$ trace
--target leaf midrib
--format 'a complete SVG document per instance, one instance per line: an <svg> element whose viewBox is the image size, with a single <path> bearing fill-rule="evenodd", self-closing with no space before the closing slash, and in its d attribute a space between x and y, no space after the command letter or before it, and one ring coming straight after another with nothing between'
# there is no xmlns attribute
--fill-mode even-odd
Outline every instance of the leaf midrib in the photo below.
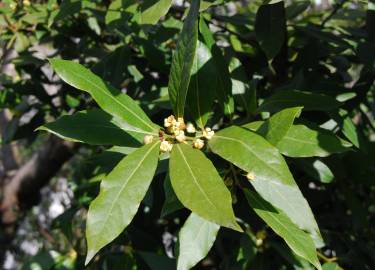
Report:
<svg viewBox="0 0 375 270"><path fill-rule="evenodd" d="M288 233L290 232L286 226L272 215L268 214L269 218L273 219L273 220L281 226L284 230L285 233L286 231L289 235L289 237L293 238L295 242L299 243L300 245L304 246L304 242L302 242L292 233ZM252 196L252 194L248 193L251 197L259 203L263 209L268 209L267 205L266 205L262 202L258 200L255 196ZM302 255L297 253L295 248L290 247L299 255L302 256ZM278 210L278 214L281 215L280 213ZM261 211L262 211L262 209L258 209ZM301 232L303 232L302 229ZM287 241L286 238L285 241ZM265 214L267 214L266 212ZM287 217L286 215L285 217Z"/></svg>
<svg viewBox="0 0 375 270"><path fill-rule="evenodd" d="M263 160L250 148L249 148L247 144L242 141L238 139L228 137L220 135L215 135L214 137L232 141L239 143L242 145L252 153L254 157L255 157L261 162L270 170L274 172L274 173L280 177L281 177L278 171L276 170Z"/></svg>
<svg viewBox="0 0 375 270"><path fill-rule="evenodd" d="M78 72L75 72L77 77L78 77L98 90L107 96L111 99L116 103L122 107L140 121L147 126L152 130L154 130L154 128L148 123L143 119L141 118L135 113L126 106L120 102L112 95L108 93L102 88L92 82L79 74ZM103 83L105 84L104 81ZM96 76L95 74L94 76ZM88 90L87 92L89 92Z"/></svg>
<svg viewBox="0 0 375 270"><path fill-rule="evenodd" d="M180 153L190 173L193 178L194 181L198 187L200 191L204 196L209 203L215 208L218 213L218 209L215 204L211 201L202 188L196 178L184 155L184 154L179 145L176 145L176 146Z"/></svg>
<svg viewBox="0 0 375 270"><path fill-rule="evenodd" d="M109 206L109 211L107 211L105 217L104 222L101 223L105 225L108 221L109 219L112 215L112 211L118 199L124 190L127 185L133 177L145 160L149 155L152 150L159 144L157 143L155 143L145 154L144 156L137 165L131 173L127 179L124 183L120 190L117 194L114 200L113 199L110 208ZM102 226L98 233L96 234L100 234L102 233L105 226Z"/></svg>

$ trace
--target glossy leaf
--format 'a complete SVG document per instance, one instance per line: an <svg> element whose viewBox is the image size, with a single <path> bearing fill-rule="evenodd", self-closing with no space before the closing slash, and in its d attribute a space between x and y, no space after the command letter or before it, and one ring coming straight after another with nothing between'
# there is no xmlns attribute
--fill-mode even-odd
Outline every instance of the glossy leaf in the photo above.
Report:
<svg viewBox="0 0 375 270"><path fill-rule="evenodd" d="M153 25L157 23L160 19L162 17L166 15L172 3L172 0L147 0L149 1L144 1L142 6L141 7L142 11L141 14L140 23L143 24L148 24Z"/></svg>
<svg viewBox="0 0 375 270"><path fill-rule="evenodd" d="M99 109L94 109L94 110L78 112L72 115L65 115L53 122L48 123L38 128L38 130L44 130L52 133L64 139L96 145L108 145L131 146L137 146L143 141L143 137L148 133L141 131L137 132L134 128L119 125L117 126L118 121L115 120L114 117Z"/></svg>
<svg viewBox="0 0 375 270"><path fill-rule="evenodd" d="M287 108L300 106L304 107L304 110L311 111L317 110L318 111L327 111L335 109L340 106L340 102L329 96L307 92L300 91L294 90L284 90L278 92L267 99L265 101L258 109L259 112L265 111L274 112Z"/></svg>
<svg viewBox="0 0 375 270"><path fill-rule="evenodd" d="M276 146L281 141L293 124L295 118L299 116L302 108L300 107L291 108L285 109L275 114L266 121L263 124L259 129L258 132L263 135L272 145Z"/></svg>
<svg viewBox="0 0 375 270"><path fill-rule="evenodd" d="M324 157L334 153L339 153L343 152L348 151L351 144L341 139L336 136L331 132L325 129L317 128L312 129L305 125L300 124L296 125L292 125L288 132L278 144L277 147L281 153L287 156L292 157L311 157L313 156Z"/></svg>
<svg viewBox="0 0 375 270"><path fill-rule="evenodd" d="M188 95L188 105L193 118L199 127L204 128L207 122L209 115L212 110L212 106L214 99L214 94L216 90L216 84L212 83L212 79L216 76L215 66L213 62L212 56L210 51L204 43L198 42L196 53L192 70L192 75L189 86Z"/></svg>
<svg viewBox="0 0 375 270"><path fill-rule="evenodd" d="M317 160L311 159L297 159L293 162L295 162L309 175L315 179L323 183L330 183L334 180L334 176L331 170L323 161L316 159Z"/></svg>
<svg viewBox="0 0 375 270"><path fill-rule="evenodd" d="M229 68L231 73L232 87L232 93L234 97L237 101L247 113L247 115L252 115L256 110L257 103L256 98L256 91L257 79L252 79L249 84L249 79L247 76L245 68L243 67L241 63L238 59L233 57L230 62Z"/></svg>
<svg viewBox="0 0 375 270"><path fill-rule="evenodd" d="M171 153L170 160L170 175L172 186L179 200L184 206L205 219L218 224L238 231L242 231L238 224L236 223L234 213L232 207L232 202L231 195L212 163L200 150L195 149L188 145L184 144L175 144Z"/></svg>
<svg viewBox="0 0 375 270"><path fill-rule="evenodd" d="M230 76L229 69L228 65L225 60L222 52L215 42L213 35L210 30L203 18L201 18L199 27L204 41L207 46L210 50L213 56L213 60L215 64L216 70L216 74L213 79L217 81L212 82L217 85L216 94L223 111L226 115L231 116L234 112L234 100L231 92L232 88L232 84Z"/></svg>
<svg viewBox="0 0 375 270"><path fill-rule="evenodd" d="M272 4L261 5L258 10L256 15L255 26L255 31L256 37L262 49L266 54L269 59L273 59L278 53L282 47L284 43L286 36L286 23L285 14L284 1L279 1L279 2Z"/></svg>
<svg viewBox="0 0 375 270"><path fill-rule="evenodd" d="M198 17L200 4L200 0L192 0L189 12L186 18L177 44L177 48L173 55L168 87L169 96L176 117L182 117L184 113L185 102L190 80L191 71L193 66L194 58L196 51L198 36Z"/></svg>
<svg viewBox="0 0 375 270"><path fill-rule="evenodd" d="M177 264L177 270L188 270L193 267L206 256L213 245L220 227L220 226L214 223L208 221L204 219L193 213L191 213L182 228L179 234L179 254Z"/></svg>
<svg viewBox="0 0 375 270"><path fill-rule="evenodd" d="M100 192L97 198L91 203L87 217L86 234L88 249L86 260L86 264L91 260L100 249L112 241L126 228L133 218L137 211L141 202L144 197L153 178L158 163L159 149L160 142L155 142L144 146L133 152L124 158L105 178L102 182Z"/></svg>
<svg viewBox="0 0 375 270"><path fill-rule="evenodd" d="M278 235L282 237L291 249L299 256L307 260L312 264L318 269L321 269L321 266L319 262L313 241L309 235L295 225L290 219L290 218L281 211L275 208L256 193L249 190L245 190L245 195L248 202L257 215L261 217Z"/></svg>
<svg viewBox="0 0 375 270"><path fill-rule="evenodd" d="M276 148L269 143L262 137L253 132L243 128L234 126L218 131L209 142L209 146L213 152L245 171L254 175L254 179L250 181L256 190L262 197L273 205L279 208L295 223L302 229L308 231L315 241L318 246L321 246L322 242L320 233L312 212L306 200L299 189L293 178L285 161Z"/></svg>
<svg viewBox="0 0 375 270"><path fill-rule="evenodd" d="M103 110L132 126L147 132L157 132L158 128L148 117L135 101L125 94L107 84L99 77L81 65L72 61L57 59L50 59L50 62L55 71L65 82L78 89L89 93Z"/></svg>
<svg viewBox="0 0 375 270"><path fill-rule="evenodd" d="M161 217L163 217L183 208L185 208L184 207L178 199L172 187L169 175L169 173L168 172L164 181L164 188L165 200L162 209L161 213Z"/></svg>

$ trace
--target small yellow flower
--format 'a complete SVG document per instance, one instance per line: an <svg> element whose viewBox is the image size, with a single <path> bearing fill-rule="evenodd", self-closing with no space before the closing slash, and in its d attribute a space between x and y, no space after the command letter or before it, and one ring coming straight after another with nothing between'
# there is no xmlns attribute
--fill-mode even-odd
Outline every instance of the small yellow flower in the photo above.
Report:
<svg viewBox="0 0 375 270"><path fill-rule="evenodd" d="M208 127L207 126L203 132L203 136L208 140L209 140L213 137L214 133L214 131L210 128Z"/></svg>
<svg viewBox="0 0 375 270"><path fill-rule="evenodd" d="M30 1L28 0L23 0L23 5L26 6L30 6Z"/></svg>
<svg viewBox="0 0 375 270"><path fill-rule="evenodd" d="M173 145L168 141L163 141L162 143L161 141L160 147L160 151L163 152L170 152L172 149Z"/></svg>
<svg viewBox="0 0 375 270"><path fill-rule="evenodd" d="M246 177L247 177L248 180L255 180L255 176L254 172L250 171L252 172L247 173Z"/></svg>
<svg viewBox="0 0 375 270"><path fill-rule="evenodd" d="M184 130L186 127L184 120L182 117L179 117L177 120L176 125L175 123L176 128L180 130Z"/></svg>
<svg viewBox="0 0 375 270"><path fill-rule="evenodd" d="M188 123L186 126L186 131L191 134L192 134L196 133L196 129L192 123Z"/></svg>
<svg viewBox="0 0 375 270"><path fill-rule="evenodd" d="M151 135L146 135L144 138L143 142L145 143L143 144L150 144L153 140L153 136Z"/></svg>
<svg viewBox="0 0 375 270"><path fill-rule="evenodd" d="M183 142L187 139L186 138L185 134L183 130L177 130L176 132L175 130L176 140L179 142Z"/></svg>
<svg viewBox="0 0 375 270"><path fill-rule="evenodd" d="M167 128L171 127L175 125L176 121L175 117L172 115L164 119L164 126Z"/></svg>
<svg viewBox="0 0 375 270"><path fill-rule="evenodd" d="M11 3L10 3L9 7L13 10L15 10L17 6L17 4L13 2Z"/></svg>
<svg viewBox="0 0 375 270"><path fill-rule="evenodd" d="M202 149L204 146L204 141L200 139L197 139L193 141L193 147L197 149Z"/></svg>

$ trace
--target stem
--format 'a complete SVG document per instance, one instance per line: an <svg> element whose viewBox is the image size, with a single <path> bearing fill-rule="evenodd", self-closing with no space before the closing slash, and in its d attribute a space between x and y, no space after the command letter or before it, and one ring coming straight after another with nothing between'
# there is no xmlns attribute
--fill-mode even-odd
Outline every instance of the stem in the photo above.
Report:
<svg viewBox="0 0 375 270"><path fill-rule="evenodd" d="M324 261L325 262L334 262L338 260L338 258L336 257L329 258L325 256L325 255L318 251L317 252L318 257Z"/></svg>

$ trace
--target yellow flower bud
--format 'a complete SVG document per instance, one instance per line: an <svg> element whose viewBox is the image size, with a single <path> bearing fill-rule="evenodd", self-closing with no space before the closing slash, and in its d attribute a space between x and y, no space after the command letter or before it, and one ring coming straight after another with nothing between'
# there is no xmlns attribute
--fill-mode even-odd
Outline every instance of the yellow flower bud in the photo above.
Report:
<svg viewBox="0 0 375 270"><path fill-rule="evenodd" d="M172 149L173 145L168 141L163 141L162 143L161 141L160 147L160 151L163 152L170 152Z"/></svg>
<svg viewBox="0 0 375 270"><path fill-rule="evenodd" d="M181 130L184 130L186 127L184 120L182 117L179 117L178 120L177 118L176 127Z"/></svg>
<svg viewBox="0 0 375 270"><path fill-rule="evenodd" d="M186 137L184 131L180 130L176 130L178 131L175 131L176 139L178 142L182 142L186 140Z"/></svg>
<svg viewBox="0 0 375 270"><path fill-rule="evenodd" d="M148 144L152 142L153 140L153 136L151 135L148 135L144 136L144 141L143 139L144 144Z"/></svg>
<svg viewBox="0 0 375 270"><path fill-rule="evenodd" d="M197 139L193 141L193 147L197 149L202 149L204 146L204 141L200 139Z"/></svg>
<svg viewBox="0 0 375 270"><path fill-rule="evenodd" d="M192 123L188 123L186 126L186 131L191 134L192 134L196 133L196 129Z"/></svg>
<svg viewBox="0 0 375 270"><path fill-rule="evenodd" d="M209 140L213 137L214 133L213 129L212 131L211 128L207 127L203 132L203 136L207 139Z"/></svg>
<svg viewBox="0 0 375 270"><path fill-rule="evenodd" d="M252 172L249 172L246 176L248 180L255 180L255 176L254 172L250 171Z"/></svg>

